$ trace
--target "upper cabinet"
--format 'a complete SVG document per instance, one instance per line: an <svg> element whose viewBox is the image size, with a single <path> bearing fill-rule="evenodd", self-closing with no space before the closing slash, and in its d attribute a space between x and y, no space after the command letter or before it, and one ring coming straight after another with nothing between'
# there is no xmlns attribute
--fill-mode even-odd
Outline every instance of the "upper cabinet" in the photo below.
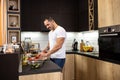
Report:
<svg viewBox="0 0 120 80"><path fill-rule="evenodd" d="M21 20L22 28L21 26L22 31L48 31L44 25L43 22L45 17L50 16L52 16L58 24L65 28L67 32L76 32L83 31L94 30L98 28L97 23L97 0L21 0Z"/></svg>
<svg viewBox="0 0 120 80"><path fill-rule="evenodd" d="M79 0L79 31L84 31L93 30L97 30L98 28L98 21L97 16L98 18L97 11L97 0Z"/></svg>
<svg viewBox="0 0 120 80"><path fill-rule="evenodd" d="M120 12L120 8L119 10L120 4L120 0L98 0L98 26L99 28L102 27L113 25L115 25L120 24L120 14L119 16Z"/></svg>
<svg viewBox="0 0 120 80"><path fill-rule="evenodd" d="M21 20L22 28L21 26L22 31L48 31L44 25L43 22L45 17L50 16L52 16L59 25L60 25L66 29L66 31L77 31L78 29L78 0L21 0Z"/></svg>
<svg viewBox="0 0 120 80"><path fill-rule="evenodd" d="M7 14L6 16L7 8L7 1L5 0L0 0L0 46L4 46L2 45L6 44L7 32L6 28L7 24Z"/></svg>

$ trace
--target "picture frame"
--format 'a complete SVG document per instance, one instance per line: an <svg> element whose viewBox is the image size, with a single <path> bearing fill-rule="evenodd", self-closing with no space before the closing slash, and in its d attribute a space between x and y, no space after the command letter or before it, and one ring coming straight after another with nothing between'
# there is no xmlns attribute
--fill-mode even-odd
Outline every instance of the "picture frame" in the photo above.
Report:
<svg viewBox="0 0 120 80"><path fill-rule="evenodd" d="M15 35L11 36L11 41L12 43L16 43L17 41L17 36L13 36Z"/></svg>

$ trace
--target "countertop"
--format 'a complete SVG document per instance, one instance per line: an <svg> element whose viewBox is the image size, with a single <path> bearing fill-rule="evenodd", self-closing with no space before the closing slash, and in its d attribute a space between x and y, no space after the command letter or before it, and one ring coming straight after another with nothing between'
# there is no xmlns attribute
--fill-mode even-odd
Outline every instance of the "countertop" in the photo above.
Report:
<svg viewBox="0 0 120 80"><path fill-rule="evenodd" d="M96 59L105 61L117 64L120 64L120 61L116 60L109 59L103 58L102 59L99 55L99 52L93 52L95 51L91 52L86 52L76 51L70 50L66 50L66 54L76 54L88 57Z"/></svg>
<svg viewBox="0 0 120 80"><path fill-rule="evenodd" d="M61 72L63 70L61 68L51 61L50 60L46 60L42 66L40 68L36 69L31 69L31 66L27 65L29 66L25 66L22 68L22 72L18 74L21 75L19 76L24 75L37 74L45 73L56 72Z"/></svg>
<svg viewBox="0 0 120 80"><path fill-rule="evenodd" d="M96 51L90 52L86 52L76 51L70 50L66 50L66 54L72 54L70 53L74 54L72 53L77 54L84 55L90 57L98 58L99 56L99 52L94 52Z"/></svg>

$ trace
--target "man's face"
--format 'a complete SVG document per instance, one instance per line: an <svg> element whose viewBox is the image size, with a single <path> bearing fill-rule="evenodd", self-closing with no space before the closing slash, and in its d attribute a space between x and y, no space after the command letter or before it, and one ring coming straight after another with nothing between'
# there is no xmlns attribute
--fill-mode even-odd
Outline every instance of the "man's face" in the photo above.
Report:
<svg viewBox="0 0 120 80"><path fill-rule="evenodd" d="M53 30L54 24L53 26L53 21L51 21L46 20L44 21L44 25L45 25L47 29L52 30Z"/></svg>

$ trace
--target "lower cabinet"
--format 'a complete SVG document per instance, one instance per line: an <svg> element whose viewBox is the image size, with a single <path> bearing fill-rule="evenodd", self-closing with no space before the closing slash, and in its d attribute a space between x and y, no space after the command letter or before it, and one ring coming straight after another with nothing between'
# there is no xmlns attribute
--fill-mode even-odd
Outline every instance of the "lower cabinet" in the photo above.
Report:
<svg viewBox="0 0 120 80"><path fill-rule="evenodd" d="M76 54L75 57L75 76L76 80L97 80L97 79L96 76L97 78L96 69L96 63L95 65L96 61L96 60L91 58L79 55Z"/></svg>
<svg viewBox="0 0 120 80"><path fill-rule="evenodd" d="M97 79L95 80L115 80L117 79L113 79L113 69L112 65L114 64L111 63L99 60L96 60L96 65Z"/></svg>
<svg viewBox="0 0 120 80"><path fill-rule="evenodd" d="M24 75L19 76L19 80L63 80L62 73L60 72L52 72L54 73L50 72L52 73L46 73L38 74Z"/></svg>
<svg viewBox="0 0 120 80"><path fill-rule="evenodd" d="M120 80L120 75L119 77L120 71L120 65L118 64L116 64L100 60L84 56L80 55L77 55L76 53L75 58L75 80Z"/></svg>
<svg viewBox="0 0 120 80"><path fill-rule="evenodd" d="M74 71L74 54L67 54L66 56L66 60L63 70L63 80L75 80L75 78L74 74L75 76Z"/></svg>

